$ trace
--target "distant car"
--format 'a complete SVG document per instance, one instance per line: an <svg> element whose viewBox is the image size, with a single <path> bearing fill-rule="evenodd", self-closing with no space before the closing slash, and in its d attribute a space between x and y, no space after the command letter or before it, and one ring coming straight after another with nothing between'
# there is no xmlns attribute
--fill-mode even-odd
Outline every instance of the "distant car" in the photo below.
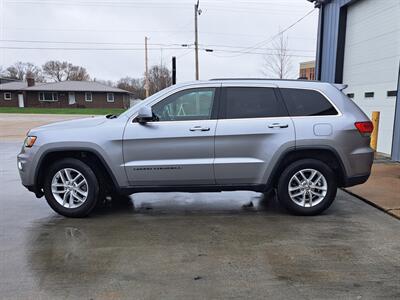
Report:
<svg viewBox="0 0 400 300"><path fill-rule="evenodd" d="M107 195L174 191L200 192L246 190L261 192L276 190L280 202L292 213L302 215L316 215L329 207L335 198L337 187L347 187L365 182L369 177L374 154L369 145L373 126L367 116L336 86L328 83L294 80L221 79L180 84L169 87L155 94L118 116L105 116L55 123L30 130L18 158L18 167L23 185L40 197L45 196L49 205L59 214L70 217L82 217L88 215L95 206L97 201Z"/></svg>

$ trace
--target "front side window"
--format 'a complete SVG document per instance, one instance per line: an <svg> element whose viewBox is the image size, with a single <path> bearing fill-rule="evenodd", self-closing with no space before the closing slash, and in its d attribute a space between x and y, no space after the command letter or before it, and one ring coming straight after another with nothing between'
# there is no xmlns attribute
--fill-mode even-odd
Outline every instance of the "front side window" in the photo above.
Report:
<svg viewBox="0 0 400 300"><path fill-rule="evenodd" d="M333 115L337 115L338 113L331 103L326 99L326 97L319 92L314 90L300 89L282 88L280 89L290 115L291 116L312 116Z"/></svg>
<svg viewBox="0 0 400 300"><path fill-rule="evenodd" d="M107 93L107 102L114 102L114 93Z"/></svg>
<svg viewBox="0 0 400 300"><path fill-rule="evenodd" d="M276 117L287 116L287 113L281 101L277 99L273 88L255 87L228 87L223 89L223 98L225 114L225 118L229 119L248 118L257 118Z"/></svg>
<svg viewBox="0 0 400 300"><path fill-rule="evenodd" d="M152 107L153 112L160 121L174 121L197 120L206 120L211 118L215 92L215 88L202 88L200 89L192 89L178 92L169 96Z"/></svg>
<svg viewBox="0 0 400 300"><path fill-rule="evenodd" d="M5 92L3 96L4 96L4 100L11 100L12 97L10 92Z"/></svg>
<svg viewBox="0 0 400 300"><path fill-rule="evenodd" d="M40 92L39 95L39 100L42 101L58 101L58 94L54 92Z"/></svg>
<svg viewBox="0 0 400 300"><path fill-rule="evenodd" d="M85 101L90 102L92 102L92 93L90 92L85 92Z"/></svg>

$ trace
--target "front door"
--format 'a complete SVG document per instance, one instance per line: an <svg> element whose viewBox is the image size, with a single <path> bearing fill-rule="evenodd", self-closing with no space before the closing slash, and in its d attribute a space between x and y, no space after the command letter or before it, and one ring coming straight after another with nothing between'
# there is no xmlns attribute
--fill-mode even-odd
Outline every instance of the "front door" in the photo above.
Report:
<svg viewBox="0 0 400 300"><path fill-rule="evenodd" d="M215 118L216 96L216 87L197 88L180 91L165 98L153 105L152 109L156 120L142 124L130 120L126 126L124 135L123 150L126 171L130 183L135 186L163 186L178 185L215 184L213 167L214 151L214 136L217 122Z"/></svg>
<svg viewBox="0 0 400 300"><path fill-rule="evenodd" d="M281 100L277 97L274 86L231 86L223 84L221 100L221 112L216 130L215 145L215 175L217 184L261 185L266 184L267 178L282 150L295 145L295 132L292 120L288 115L285 107Z"/></svg>
<svg viewBox="0 0 400 300"><path fill-rule="evenodd" d="M72 105L76 103L75 97L75 93L73 92L69 92L68 95L69 105Z"/></svg>
<svg viewBox="0 0 400 300"><path fill-rule="evenodd" d="M18 104L20 108L23 108L24 106L24 98L23 94L18 94Z"/></svg>

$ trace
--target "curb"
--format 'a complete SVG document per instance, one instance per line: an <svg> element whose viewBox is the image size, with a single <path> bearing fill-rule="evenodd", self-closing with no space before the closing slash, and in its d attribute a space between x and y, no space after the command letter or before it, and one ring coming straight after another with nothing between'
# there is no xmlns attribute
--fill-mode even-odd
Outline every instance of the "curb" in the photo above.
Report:
<svg viewBox="0 0 400 300"><path fill-rule="evenodd" d="M386 210L380 206L379 206L375 203L369 200L351 192L344 188L339 188L343 191L351 195L368 204L376 208L385 213L398 220L400 220L400 217L390 212L390 210Z"/></svg>

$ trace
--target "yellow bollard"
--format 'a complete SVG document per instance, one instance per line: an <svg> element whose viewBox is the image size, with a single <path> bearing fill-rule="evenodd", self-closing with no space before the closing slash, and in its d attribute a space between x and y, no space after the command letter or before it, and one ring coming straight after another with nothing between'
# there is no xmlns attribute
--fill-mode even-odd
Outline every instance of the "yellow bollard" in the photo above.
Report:
<svg viewBox="0 0 400 300"><path fill-rule="evenodd" d="M373 111L372 114L372 118L371 120L373 124L374 129L371 135L371 139L370 144L371 148L375 151L377 150L378 134L379 126L380 112L378 111Z"/></svg>

